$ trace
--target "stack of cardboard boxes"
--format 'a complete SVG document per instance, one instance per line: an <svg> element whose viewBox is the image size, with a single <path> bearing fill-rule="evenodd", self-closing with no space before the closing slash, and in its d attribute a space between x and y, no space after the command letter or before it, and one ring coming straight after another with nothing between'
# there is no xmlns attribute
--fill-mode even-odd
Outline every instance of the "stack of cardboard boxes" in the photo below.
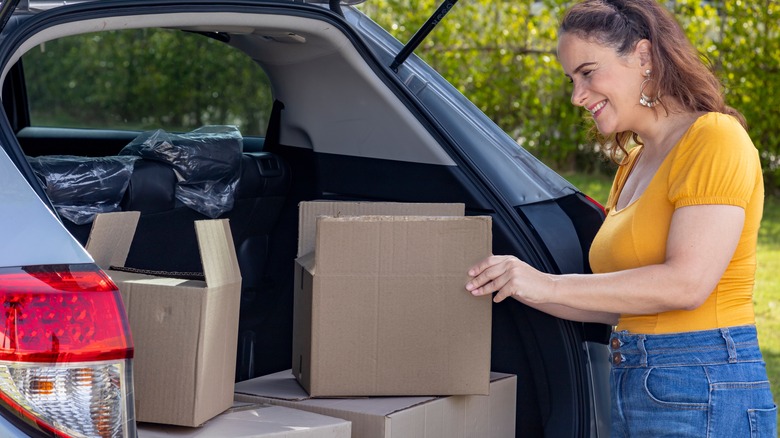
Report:
<svg viewBox="0 0 780 438"><path fill-rule="evenodd" d="M468 268L491 253L491 219L483 216L464 216L463 204L418 204L335 202L318 201L300 204L298 257L296 264L292 370L237 383L236 400L274 404L351 420L353 437L488 437L514 437L516 376L490 372L491 297L474 298L465 289Z"/></svg>
<svg viewBox="0 0 780 438"><path fill-rule="evenodd" d="M136 413L138 422L197 427L197 436L267 437L278 435L252 426L252 418L265 424L270 414L291 424L278 426L295 434L277 436L336 437L514 437L516 376L490 373L491 297L473 297L464 289L467 268L491 253L491 219L486 216L464 216L463 204L416 204L313 201L300 204L298 257L295 272L295 296L292 370L241 382L233 386L240 291L240 276L228 224L224 221L203 221L196 226L205 273L205 282L145 276L112 270L107 271L120 287L127 309L135 344ZM99 216L94 225L88 249L103 268L123 265L137 218L128 213ZM140 425L139 437L174 432L190 436L173 426ZM246 421L246 430L225 428Z"/></svg>

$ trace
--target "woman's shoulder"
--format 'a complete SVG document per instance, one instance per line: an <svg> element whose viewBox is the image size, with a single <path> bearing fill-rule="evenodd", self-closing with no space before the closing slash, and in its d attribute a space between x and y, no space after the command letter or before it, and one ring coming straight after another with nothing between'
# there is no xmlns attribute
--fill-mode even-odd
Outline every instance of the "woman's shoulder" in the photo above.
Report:
<svg viewBox="0 0 780 438"><path fill-rule="evenodd" d="M690 173L694 168L698 168L702 171L710 171L714 169L726 170L733 166L741 166L751 162L750 167L757 167L760 171L760 162L757 150L749 136L739 121L735 117L722 113L710 112L702 115L693 123L677 147L672 160L672 175Z"/></svg>
<svg viewBox="0 0 780 438"><path fill-rule="evenodd" d="M716 149L734 150L745 149L751 150L755 148L747 132L736 117L727 114L715 112L708 112L698 117L691 126L685 136L683 142L687 145L684 149L690 152L703 149L711 150Z"/></svg>
<svg viewBox="0 0 780 438"><path fill-rule="evenodd" d="M693 134L704 135L720 135L727 134L743 136L747 136L747 133L737 118L731 115L717 112L706 112L698 117L691 126L689 132Z"/></svg>

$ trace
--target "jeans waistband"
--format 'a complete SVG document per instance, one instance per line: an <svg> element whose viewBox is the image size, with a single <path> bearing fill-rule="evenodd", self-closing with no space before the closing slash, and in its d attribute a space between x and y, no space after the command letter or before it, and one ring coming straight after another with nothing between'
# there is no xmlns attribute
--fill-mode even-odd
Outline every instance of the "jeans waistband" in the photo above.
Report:
<svg viewBox="0 0 780 438"><path fill-rule="evenodd" d="M751 325L699 331L668 334L633 334L625 331L613 332L610 339L611 361L614 367L642 367L680 365L718 364L761 361L762 357L758 344L756 328Z"/></svg>

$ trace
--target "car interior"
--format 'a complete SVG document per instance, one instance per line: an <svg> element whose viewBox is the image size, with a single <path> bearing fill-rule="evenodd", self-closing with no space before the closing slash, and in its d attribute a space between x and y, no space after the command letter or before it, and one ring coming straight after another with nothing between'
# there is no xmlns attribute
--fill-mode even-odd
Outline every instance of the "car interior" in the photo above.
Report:
<svg viewBox="0 0 780 438"><path fill-rule="evenodd" d="M83 173L97 185L103 181L93 165L99 157L116 156L143 131L113 127L78 127L38 126L29 113L34 104L26 93L27 53L55 39L101 31L150 27L206 38L217 38L242 51L258 65L258 74L266 74L274 94L261 135L243 135L233 208L218 217L229 218L242 276L242 284L236 381L288 369L291 361L292 285L300 201L312 199L465 203L467 214L494 214L494 210L459 164L443 149L435 130L425 125L403 97L395 93L365 59L368 55L341 28L304 17L226 13L218 14L164 14L100 18L59 24L31 36L16 51L16 58L2 70L4 110L16 132L16 138L26 157L62 156L93 170ZM196 274L201 271L193 222L209 217L183 204L175 195L180 178L171 162L138 157L131 174L116 190L123 190L118 209L142 212L126 266L145 271ZM514 332L508 338L494 337L494 368L518 373L518 422L522 421L526 432L543 429L551 406L582 378L554 362L572 360L563 349L547 348L568 335L558 321L515 303L494 307L494 333ZM496 216L494 252L514 252L517 248L500 246L511 234ZM63 225L85 245L91 224L78 224L62 217ZM557 207L571 214L596 215L574 205L563 199ZM527 216L544 215L539 207L525 210ZM48 177L40 169L35 174L44 184ZM578 411L586 408L573 404L567 408ZM584 230L581 239L589 239Z"/></svg>
<svg viewBox="0 0 780 438"><path fill-rule="evenodd" d="M244 136L239 179L233 208L220 217L229 218L243 280L238 379L248 378L288 367L291 300L289 292L297 233L297 205L301 200L320 199L461 202L469 198L452 173L457 169L420 122L407 116L407 109L371 72L341 31L325 28L306 18L235 15L226 14L220 21L206 15L190 17L184 23L178 14L143 19L203 35L229 35L230 45L239 48L259 64L258 74L267 74L275 95L264 136ZM137 233L128 257L127 267L155 271L193 273L201 272L193 221L209 218L176 200L177 177L172 163L140 158L136 163L120 204L120 209L141 211ZM36 126L26 119L30 114L20 114L17 138L27 157L52 156L83 157L77 161L82 166L97 158L116 155L141 132L112 129L86 129ZM24 53L55 37L84 33L97 28L124 28L137 21L130 17L112 17L105 20L83 21L54 27L29 39L18 52L23 60L5 75L5 90L19 89L12 81L33 80L23 77ZM91 224L77 224L64 218L63 223L80 242L86 244ZM7 112L13 114L12 96L3 99ZM91 174L97 184L106 179L99 174ZM319 75L330 78L327 85L318 80Z"/></svg>

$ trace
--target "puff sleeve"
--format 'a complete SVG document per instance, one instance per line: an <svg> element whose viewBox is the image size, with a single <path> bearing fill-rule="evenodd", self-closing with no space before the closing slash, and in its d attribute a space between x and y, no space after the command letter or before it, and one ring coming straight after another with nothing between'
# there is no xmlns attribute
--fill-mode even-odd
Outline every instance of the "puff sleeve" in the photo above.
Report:
<svg viewBox="0 0 780 438"><path fill-rule="evenodd" d="M747 133L735 118L723 114L711 113L706 123L700 124L688 133L676 150L669 176L669 201L673 204L675 209L686 206L708 204L722 204L746 207L755 187L757 171L760 175L761 169L758 153Z"/></svg>

